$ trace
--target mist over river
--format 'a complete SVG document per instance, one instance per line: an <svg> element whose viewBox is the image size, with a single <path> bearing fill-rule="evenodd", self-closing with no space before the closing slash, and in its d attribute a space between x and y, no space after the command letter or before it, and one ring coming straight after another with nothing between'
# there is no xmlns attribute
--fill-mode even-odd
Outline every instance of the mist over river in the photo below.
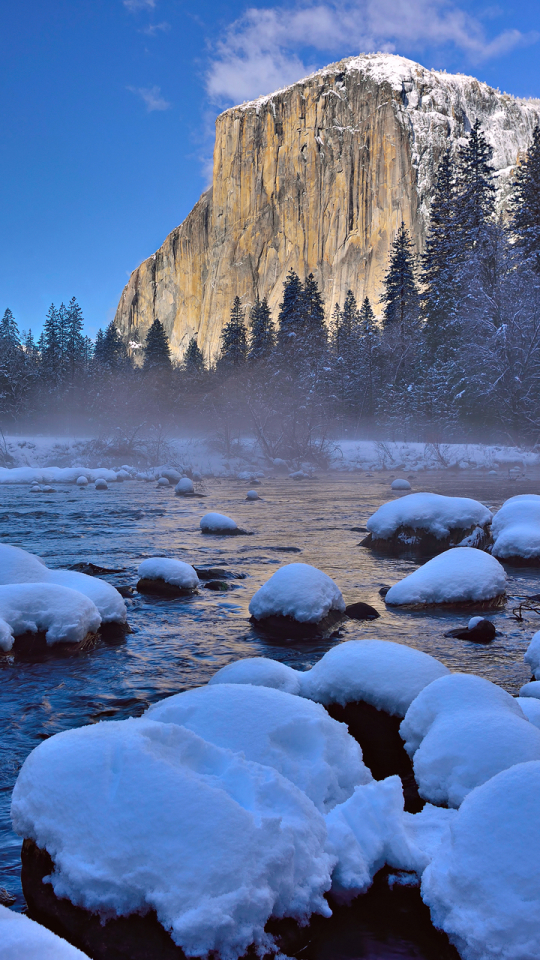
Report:
<svg viewBox="0 0 540 960"><path fill-rule="evenodd" d="M288 478L265 479L257 489L262 500L251 502L244 500L250 484L236 480L208 479L202 486L206 499L175 497L173 488L156 488L156 484L132 481L112 484L105 491L58 484L54 493L30 493L28 486L0 486L0 540L37 554L51 567L65 567L85 561L122 571L103 576L115 585L136 585L138 564L147 556L172 556L198 566L219 567L245 575L245 579L229 580L227 593L202 588L192 597L169 600L135 594L127 603L131 632L122 641L104 642L91 651L69 656L58 646L38 657L1 655L0 824L0 885L17 897L16 910L25 908L19 879L21 841L11 830L9 811L11 791L24 758L41 740L68 728L104 720L140 716L148 705L166 696L205 683L219 668L240 657L267 656L305 670L341 639L372 637L402 642L434 655L452 669L483 675L514 694L531 676L522 656L540 620L532 611L521 624L512 615L512 600L502 612L489 614L499 633L491 645L485 646L443 637L448 628L467 623L467 614L439 610L427 613L387 610L378 589L393 584L418 566L414 561L380 556L359 545L367 518L385 501L393 498L388 475L339 475L333 474L296 482ZM280 565L296 561L311 563L335 579L347 603L362 600L376 607L382 616L374 622L347 621L337 637L324 641L294 641L278 644L252 628L247 607L254 593ZM472 497L496 510L510 496L540 490L540 479L529 469L530 479L511 481L470 472L429 472L413 480L413 490ZM213 509L231 516L252 536L202 536L199 529L200 516ZM510 595L528 595L540 593L540 570L508 568Z"/></svg>

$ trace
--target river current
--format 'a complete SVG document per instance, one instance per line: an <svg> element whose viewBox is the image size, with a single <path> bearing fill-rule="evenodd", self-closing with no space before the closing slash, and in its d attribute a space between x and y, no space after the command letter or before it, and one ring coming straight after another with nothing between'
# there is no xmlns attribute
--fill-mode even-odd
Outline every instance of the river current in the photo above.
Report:
<svg viewBox="0 0 540 960"><path fill-rule="evenodd" d="M467 616L453 612L403 612L386 608L378 589L400 579L419 565L413 561L380 556L358 545L364 534L355 531L391 494L388 474L325 475L297 482L287 478L265 479L258 490L262 500L247 502L245 481L212 479L204 482L205 499L175 498L173 488L156 488L156 484L132 481L112 485L105 491L59 484L52 494L33 494L23 486L0 486L0 540L40 555L49 567L67 567L85 560L120 572L103 576L115 585L135 585L137 566L144 557L163 555L185 560L197 566L222 567L247 576L228 582L232 588L223 594L202 587L197 595L184 599L157 599L137 594L127 602L131 632L122 642L106 643L79 655L64 655L58 650L34 658L0 655L0 885L16 897L15 910L25 908L20 883L20 840L11 830L9 811L11 791L24 758L42 740L64 729L103 720L139 716L151 702L206 682L220 667L240 657L267 656L305 670L341 639L373 637L404 642L439 658L452 669L480 674L514 693L531 677L522 657L533 632L540 627L540 618L529 612L521 623L512 616L513 602L492 617L499 633L488 647L443 637L448 628L466 623ZM281 564L296 561L314 564L337 581L347 603L362 600L375 606L382 616L374 622L348 621L337 639L275 643L257 632L249 622L248 603L255 592ZM413 489L476 498L495 510L511 495L538 491L538 478L514 481L472 473L428 473L414 478ZM202 536L199 530L200 516L213 509L231 516L253 535L232 537ZM510 595L528 595L540 592L540 570L508 568Z"/></svg>

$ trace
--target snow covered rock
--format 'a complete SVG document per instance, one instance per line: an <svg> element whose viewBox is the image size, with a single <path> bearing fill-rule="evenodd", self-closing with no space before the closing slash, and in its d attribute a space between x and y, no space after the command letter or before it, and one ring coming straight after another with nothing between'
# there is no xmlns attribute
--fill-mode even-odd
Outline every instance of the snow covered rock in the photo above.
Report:
<svg viewBox="0 0 540 960"><path fill-rule="evenodd" d="M540 675L540 630L533 635L533 636L527 650L524 655L524 661L529 664L530 667L534 676ZM1 552L0 554L0 561L1 559Z"/></svg>
<svg viewBox="0 0 540 960"><path fill-rule="evenodd" d="M422 898L429 907L434 924L444 930L465 960L536 960L540 955L540 873L537 866L540 855L540 819L537 814L540 798L540 761L519 764L500 773L470 793L455 816L422 879Z"/></svg>
<svg viewBox="0 0 540 960"><path fill-rule="evenodd" d="M97 478L94 485L96 490L104 490L108 489L108 484L106 480L102 478Z"/></svg>
<svg viewBox="0 0 540 960"><path fill-rule="evenodd" d="M182 477L177 483L175 487L175 494L178 496L191 496L194 492L194 486L193 482L190 478L186 477Z"/></svg>
<svg viewBox="0 0 540 960"><path fill-rule="evenodd" d="M519 698L540 698L540 681L536 680L526 684L522 686L519 692Z"/></svg>
<svg viewBox="0 0 540 960"><path fill-rule="evenodd" d="M14 830L48 851L55 866L50 880L57 898L66 898L105 919L155 909L159 921L188 956L202 957L213 951L226 960L241 957L252 943L262 954L272 947L271 937L263 929L270 916L289 916L304 923L313 912L331 914L323 894L329 889L335 858L325 851L326 829L324 818L303 792L273 769L206 742L187 728L144 719L106 722L60 733L41 743L25 760L13 792L12 815ZM61 902L56 900L57 915L61 916Z"/></svg>
<svg viewBox="0 0 540 960"><path fill-rule="evenodd" d="M168 487L170 486L170 482L167 478L162 476L158 479L157 484L158 487Z"/></svg>
<svg viewBox="0 0 540 960"><path fill-rule="evenodd" d="M514 497L507 500L496 514L493 521L492 530L494 542L492 550L493 555L506 562L515 565L540 566L540 496L531 494Z"/></svg>
<svg viewBox="0 0 540 960"><path fill-rule="evenodd" d="M0 544L0 584L4 584L40 582L47 578L48 569L40 558L21 549L7 544Z"/></svg>
<svg viewBox="0 0 540 960"><path fill-rule="evenodd" d="M482 504L470 498L450 497L429 493L414 493L382 505L367 521L368 536L362 543L388 552L408 552L437 553L468 540L464 545L484 547L489 542L492 513Z"/></svg>
<svg viewBox="0 0 540 960"><path fill-rule="evenodd" d="M138 574L139 580L137 586L138 592L162 593L168 595L188 594L196 591L199 584L199 579L196 572L192 566L180 560L156 557L144 560L138 567Z"/></svg>
<svg viewBox="0 0 540 960"><path fill-rule="evenodd" d="M89 485L88 484L88 480L86 476L82 475L77 478L76 483L77 485L81 487Z"/></svg>
<svg viewBox="0 0 540 960"><path fill-rule="evenodd" d="M246 500L251 501L255 501L261 499L257 491L253 490L249 490L246 496Z"/></svg>
<svg viewBox="0 0 540 960"><path fill-rule="evenodd" d="M247 684L272 688L296 695L300 693L301 682L299 672L288 666L278 661L263 657L255 657L237 660L220 669L209 681L209 685L225 683L236 684Z"/></svg>
<svg viewBox="0 0 540 960"><path fill-rule="evenodd" d="M320 705L274 688L229 682L196 688L160 701L149 708L145 716L150 720L177 724L191 730L206 741L241 754L248 759L272 767L306 793L321 812L326 812L350 797L356 785L371 782L372 776L363 763L359 745L349 734L345 726L330 718L324 708Z"/></svg>
<svg viewBox="0 0 540 960"><path fill-rule="evenodd" d="M496 628L492 621L479 616L470 618L467 628L458 628L450 630L445 635L472 642L481 643L489 643L496 637Z"/></svg>
<svg viewBox="0 0 540 960"><path fill-rule="evenodd" d="M38 493L42 492L42 488L40 484L35 484L31 486L30 491L32 493Z"/></svg>
<svg viewBox="0 0 540 960"><path fill-rule="evenodd" d="M13 648L14 639L29 634L44 634L47 645L58 643L69 643L78 644L86 640L88 636L97 632L101 623L101 617L95 604L76 590L48 583L21 583L0 586L0 649L7 651Z"/></svg>
<svg viewBox="0 0 540 960"><path fill-rule="evenodd" d="M540 728L540 700L538 697L522 696L518 696L516 700L527 719L537 727Z"/></svg>
<svg viewBox="0 0 540 960"><path fill-rule="evenodd" d="M211 512L201 518L200 524L200 528L203 534L220 534L233 535L241 533L235 521L228 517L219 513Z"/></svg>
<svg viewBox="0 0 540 960"><path fill-rule="evenodd" d="M503 606L506 598L506 576L503 566L492 556L472 547L456 547L435 557L398 583L391 587L385 597L385 602L389 605L403 605L415 607L436 604L452 604L492 608Z"/></svg>
<svg viewBox="0 0 540 960"><path fill-rule="evenodd" d="M0 905L0 955L3 960L89 960L88 956L40 924L32 920L28 916L17 913Z"/></svg>
<svg viewBox="0 0 540 960"><path fill-rule="evenodd" d="M122 481L131 480L131 475L130 471L122 468L116 472L116 479Z"/></svg>
<svg viewBox="0 0 540 960"><path fill-rule="evenodd" d="M410 482L405 479L401 478L397 478L392 481L391 489L397 491L406 491L411 490L411 486Z"/></svg>
<svg viewBox="0 0 540 960"><path fill-rule="evenodd" d="M303 636L316 635L333 629L343 617L345 605L341 592L333 580L323 572L310 565L302 563L292 563L279 568L255 594L250 602L249 611L253 619L263 628L292 636Z"/></svg>

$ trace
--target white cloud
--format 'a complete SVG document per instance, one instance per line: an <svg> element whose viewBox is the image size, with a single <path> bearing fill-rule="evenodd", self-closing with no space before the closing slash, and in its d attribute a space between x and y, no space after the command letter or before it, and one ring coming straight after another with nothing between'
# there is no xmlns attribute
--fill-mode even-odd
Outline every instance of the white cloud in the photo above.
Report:
<svg viewBox="0 0 540 960"><path fill-rule="evenodd" d="M452 45L466 55L471 62L477 62L506 53L517 46L538 40L538 33L523 34L516 30L506 30L489 40L481 20L463 10L450 0L346 0L342 3L332 0L307 0L287 7L251 8L227 29L223 38L214 46L212 59L207 75L207 93L216 102L239 102L273 90L299 79L317 68L301 59L297 52L299 48L308 48L338 58L361 51L382 50L392 52L397 49L432 50Z"/></svg>
<svg viewBox="0 0 540 960"><path fill-rule="evenodd" d="M160 86L154 86L150 88L137 88L129 86L127 89L141 97L146 106L147 112L160 111L165 111L173 105L160 96L161 90Z"/></svg>
<svg viewBox="0 0 540 960"><path fill-rule="evenodd" d="M123 0L123 4L129 12L136 12L140 10L153 10L156 5L156 0Z"/></svg>
<svg viewBox="0 0 540 960"><path fill-rule="evenodd" d="M167 32L171 29L171 25L167 22L164 21L159 23L153 24L149 24L145 27L141 28L139 32L149 36L154 36L161 32Z"/></svg>

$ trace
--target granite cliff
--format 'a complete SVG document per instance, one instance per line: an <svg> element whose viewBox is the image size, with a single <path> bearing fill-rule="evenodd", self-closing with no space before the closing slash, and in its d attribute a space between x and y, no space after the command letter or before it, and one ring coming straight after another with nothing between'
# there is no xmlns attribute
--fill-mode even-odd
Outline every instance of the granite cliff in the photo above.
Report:
<svg viewBox="0 0 540 960"><path fill-rule="evenodd" d="M228 319L231 303L237 293L248 308L256 296L267 296L275 316L287 270L294 268L301 277L312 271L321 285L329 313L350 287L359 299L368 295L376 306L393 236L403 218L422 249L433 174L449 136L455 146L478 117L493 148L501 202L516 158L527 149L540 112L540 101L520 101L469 77L430 70L400 56L373 54L342 60L276 93L225 111L217 118L212 187L204 193L184 222L170 233L161 247L134 271L122 294L114 322L129 341L140 341L156 316L164 323L174 354L180 358L194 333L207 356L215 356L223 323Z"/></svg>

